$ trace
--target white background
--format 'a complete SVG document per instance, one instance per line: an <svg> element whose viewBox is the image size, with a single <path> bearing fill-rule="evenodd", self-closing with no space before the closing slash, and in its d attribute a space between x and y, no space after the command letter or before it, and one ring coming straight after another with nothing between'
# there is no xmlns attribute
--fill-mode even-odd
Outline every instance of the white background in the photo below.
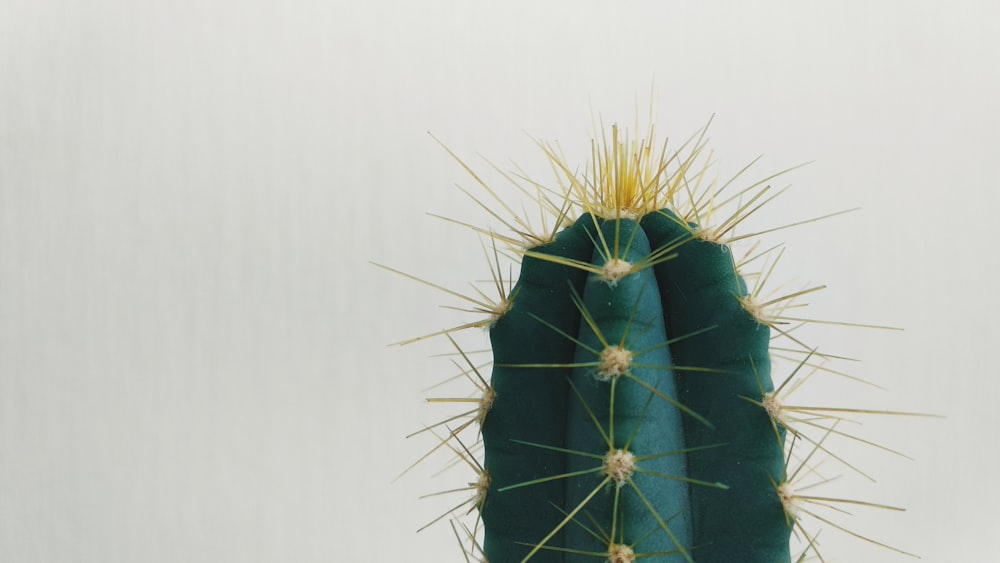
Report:
<svg viewBox="0 0 1000 563"><path fill-rule="evenodd" d="M851 443L841 451L880 480L876 487L850 477L832 485L850 496L907 507L905 514L858 509L849 526L935 562L992 560L997 526L997 317L1000 313L995 256L1000 130L1000 10L987 1L801 2L493 2L181 1L0 1L0 561L16 563L422 561L461 560L447 525L414 533L443 506L416 496L456 486L453 476L430 477L439 461L389 482L433 442L402 437L441 416L420 391L451 372L442 341L399 348L385 344L466 319L435 307L451 298L369 265L375 260L458 289L488 274L473 233L424 215L429 211L485 225L485 215L453 186L475 184L425 132L430 131L495 183L503 184L478 154L547 182L550 173L531 137L562 142L569 161L584 164L593 115L628 125L652 96L660 130L680 140L715 116L710 132L721 178L763 153L748 180L812 160L775 184L794 186L753 220L772 226L860 205L859 212L773 235L789 245L779 271L787 279L830 286L811 300L810 316L906 327L898 332L821 327L810 333L823 349L864 359L848 369L889 389L886 393L841 381L814 389L813 402L942 413L947 419L867 419L863 435L911 454L912 462ZM828 561L909 560L828 529L821 537Z"/></svg>

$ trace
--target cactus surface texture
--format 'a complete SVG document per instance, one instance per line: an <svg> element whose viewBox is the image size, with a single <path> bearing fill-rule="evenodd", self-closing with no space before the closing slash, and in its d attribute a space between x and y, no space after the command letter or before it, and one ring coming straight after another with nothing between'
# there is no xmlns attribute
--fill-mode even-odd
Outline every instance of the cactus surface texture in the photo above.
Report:
<svg viewBox="0 0 1000 563"><path fill-rule="evenodd" d="M631 139L615 126L602 143L595 143L586 174L573 173L551 145L541 145L557 172L559 187L517 186L536 200L544 226L535 228L481 181L488 195L478 202L511 231L506 234L475 228L491 238L489 256L498 298L490 300L482 290L467 299L486 317L441 333L455 345L461 377L475 386L472 394L431 400L472 403L476 407L425 429L438 438L434 450L456 454L473 473L462 510L474 519L452 521L467 561L514 562L688 561L727 563L777 563L819 556L816 534L800 526L802 498L791 482L816 453L825 454L824 439L837 431L838 418L818 409L786 409L772 379L772 347L777 340L796 369L783 383L817 368L824 356L789 333L788 308L816 287L767 298L760 292L777 259L753 248L743 256L734 255L737 226L771 197L766 180L730 194L707 179L704 131L675 151L654 144L652 128L644 139ZM488 367L460 348L452 335L458 328L486 327L493 352ZM503 280L499 258L513 254L521 269L515 280ZM805 545L792 555L788 539L795 528ZM853 532L849 534L905 554ZM794 439L802 439L793 457Z"/></svg>

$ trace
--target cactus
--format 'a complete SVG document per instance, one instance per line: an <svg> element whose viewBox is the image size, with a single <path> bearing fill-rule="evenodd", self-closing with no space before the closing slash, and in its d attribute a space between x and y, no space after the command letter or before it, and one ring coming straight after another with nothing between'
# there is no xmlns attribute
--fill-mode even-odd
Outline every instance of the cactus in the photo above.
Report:
<svg viewBox="0 0 1000 563"><path fill-rule="evenodd" d="M773 430L766 409L746 400L772 390L768 358L769 328L744 307L748 294L726 245L697 238L698 229L667 209L591 207L597 208L525 258L510 310L491 328L495 367L491 379L496 398L482 426L486 465L494 488L486 495L483 513L486 552L491 561L518 561L530 555L542 560L562 560L566 552L542 549L552 541L551 533L530 549L519 543L544 529L565 533L558 543L591 553L675 553L679 561L696 553L701 561L743 561L749 545L760 562L788 561L788 528L773 484L782 480L783 443ZM585 510L609 536L595 539L585 527L565 525ZM608 194L598 197L634 200L634 194ZM548 504L555 499L567 514L563 516Z"/></svg>
<svg viewBox="0 0 1000 563"><path fill-rule="evenodd" d="M803 552L818 554L816 537L800 527L800 499L792 483L798 471L788 469L794 437L807 445L804 466L815 453L829 453L822 443L836 430L838 419L818 409L785 409L772 381L770 344L778 336L794 342L797 367L786 383L820 354L788 333L785 309L810 288L774 298L762 298L761 288L771 270L741 276L744 266L762 255L735 258L731 246L735 227L765 202L770 188L764 180L735 195L701 186L707 167L694 167L705 145L704 133L685 144L693 147L686 157L655 145L652 128L645 140L630 140L614 126L610 139L594 149L589 175L573 174L550 145L541 145L564 181L558 191L535 186L533 195L550 224L539 232L517 214L505 219L483 202L479 203L515 233L504 235L477 228L493 237L493 270L499 298L465 297L486 317L443 332L462 356L461 373L476 386L475 396L436 400L475 402L475 409L426 429L439 436L435 450L451 450L476 472L466 504L479 514L473 527L454 528L469 555L491 562L629 562L633 560L772 563L791 560L789 536L798 527L807 542ZM488 328L493 357L489 379L450 334L467 326ZM500 277L498 241L517 252L521 270L514 284ZM460 437L470 428L480 431L482 454ZM824 435L810 438L794 425L801 419ZM502 210L511 209L481 182ZM736 209L713 222L729 205ZM901 551L849 531L870 542Z"/></svg>

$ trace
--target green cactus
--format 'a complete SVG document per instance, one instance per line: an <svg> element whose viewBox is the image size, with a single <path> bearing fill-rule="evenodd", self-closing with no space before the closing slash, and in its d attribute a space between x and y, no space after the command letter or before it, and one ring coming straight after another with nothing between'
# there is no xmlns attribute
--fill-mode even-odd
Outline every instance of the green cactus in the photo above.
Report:
<svg viewBox="0 0 1000 563"><path fill-rule="evenodd" d="M534 249L525 257L509 311L490 328L495 364L491 381L496 397L482 427L486 465L492 484L483 508L486 553L490 561L519 561L530 555L537 561L594 560L581 552L606 556L626 549L638 554L663 554L663 560L736 561L787 561L789 529L774 484L782 481L783 447L764 408L746 400L772 390L768 357L769 329L743 307L747 292L726 246L696 238L699 231L668 210L658 210L638 219L584 215L549 244ZM607 538L591 536L592 529L567 523L575 518L606 530ZM560 545L571 547L574 553L555 548Z"/></svg>
<svg viewBox="0 0 1000 563"><path fill-rule="evenodd" d="M475 401L476 406L457 427L453 416L440 425L448 428L435 449L448 448L477 472L468 503L479 512L483 529L464 527L471 554L487 562L629 562L633 560L765 563L790 561L789 536L798 523L798 504L787 465L786 432L801 437L772 384L770 348L773 332L797 342L782 329L782 308L813 288L761 302L760 285L770 272L756 276L753 291L742 276L729 244L734 227L761 205L769 188L762 182L723 201L715 190L699 188L706 169L693 170L705 143L699 136L686 159L653 145L652 129L646 141L630 141L613 128L610 141L595 149L590 173L584 179L571 172L550 146L542 146L566 182L554 193L538 186L533 194L554 224L539 234L523 218L505 222L516 235L489 235L518 251L521 270L513 287L505 287L495 268L499 299L469 298L487 318L461 326L488 327L493 356L489 381L463 351L465 377L477 386ZM804 438L817 453L838 420L799 406L798 414L823 422L824 438ZM478 425L484 452L475 455L459 436ZM815 351L799 343L799 368L808 364ZM731 201L737 208L719 222L710 222ZM803 529L807 552L816 552L815 538Z"/></svg>

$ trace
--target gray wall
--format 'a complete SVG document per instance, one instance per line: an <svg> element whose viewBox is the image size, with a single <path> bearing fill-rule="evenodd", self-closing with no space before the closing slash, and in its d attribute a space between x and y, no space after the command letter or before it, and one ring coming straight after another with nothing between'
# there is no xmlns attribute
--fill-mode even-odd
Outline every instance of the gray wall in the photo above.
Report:
<svg viewBox="0 0 1000 563"><path fill-rule="evenodd" d="M413 533L451 503L415 497L462 483L430 463L390 485L390 481L434 441L402 438L443 412L422 404L422 390L452 372L443 342L387 348L388 343L455 324L465 317L437 307L449 297L369 265L375 260L458 289L487 275L477 237L424 212L485 224L488 218L452 185L475 185L425 132L430 131L499 186L503 182L477 154L548 182L549 170L530 137L561 142L570 161L584 163L593 115L627 124L653 100L661 130L681 139L716 115L711 132L721 178L764 152L750 179L810 160L775 186L795 186L753 219L760 228L860 206L861 211L766 238L789 243L779 273L789 280L829 284L812 302L811 317L905 326L901 333L818 326L808 335L826 351L864 359L845 368L890 389L886 392L838 381L804 390L801 402L946 413L947 420L865 420L864 435L917 457L913 463L849 442L840 450L880 481L876 487L849 473L829 493L906 506L904 515L857 509L848 526L936 561L989 560L997 520L996 371L996 238L1000 11L987 2L838 2L447 2L180 2L0 0L0 561L21 563L419 561L460 560L447 525ZM907 560L829 529L822 536L825 554L840 561ZM467 346L482 346L482 334L466 334Z"/></svg>

